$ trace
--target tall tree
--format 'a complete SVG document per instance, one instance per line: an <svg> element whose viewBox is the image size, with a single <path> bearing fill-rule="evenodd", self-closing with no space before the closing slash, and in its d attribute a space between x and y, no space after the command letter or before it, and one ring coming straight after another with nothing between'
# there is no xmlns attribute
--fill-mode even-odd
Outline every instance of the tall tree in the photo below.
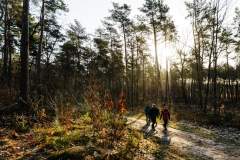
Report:
<svg viewBox="0 0 240 160"><path fill-rule="evenodd" d="M185 103L189 102L188 101L186 91L186 85L187 73L189 72L188 67L189 69L187 55L183 49L177 49L177 57L178 61L177 59L174 64L173 64L176 69L178 72L180 76L181 82L181 90L182 98L183 98Z"/></svg>
<svg viewBox="0 0 240 160"><path fill-rule="evenodd" d="M144 103L145 89L145 63L147 55L146 53L145 53L147 49L146 44L147 43L146 36L148 35L149 31L149 29L144 22L144 20L142 17L138 17L138 20L134 26L134 34L135 38L136 54L135 62L136 70L135 86L136 86L134 99L136 99L136 105L140 105L138 104L141 103L140 99L140 95L141 91L140 89L142 87L142 103L143 101ZM141 87L140 86L141 82L140 84L141 77L142 79L142 85ZM144 73L141 74L141 71L142 72ZM142 71L141 69L142 66ZM142 77L141 76L142 74Z"/></svg>
<svg viewBox="0 0 240 160"><path fill-rule="evenodd" d="M124 48L125 66L125 74L126 72L125 83L126 87L125 94L127 94L128 86L128 80L127 76L128 70L128 61L127 44L127 35L128 29L131 23L131 21L129 17L131 10L131 8L126 4L120 5L117 3L113 3L113 7L114 7L111 11L111 16L112 20L120 24L122 30L124 42Z"/></svg>
<svg viewBox="0 0 240 160"><path fill-rule="evenodd" d="M43 40L44 28L45 12L45 0L42 0L41 12L40 19L40 33L39 44L38 51L36 57L36 62L37 78L38 84L42 83L41 82L41 59L43 48Z"/></svg>
<svg viewBox="0 0 240 160"><path fill-rule="evenodd" d="M214 19L213 24L217 30L213 31L215 34L214 38L213 55L213 68L214 66L213 73L213 93L214 100L213 102L215 115L217 113L218 101L219 96L217 94L217 86L218 82L217 79L218 75L217 71L218 59L221 52L221 47L219 41L220 34L222 29L228 7L226 3L221 3L225 1L220 1L213 2L213 13Z"/></svg>
<svg viewBox="0 0 240 160"><path fill-rule="evenodd" d="M3 37L4 42L3 47L3 68L1 80L6 81L4 82L5 86L7 84L9 88L12 88L12 71L13 69L12 64L14 59L13 59L17 50L19 50L19 43L21 24L21 20L22 2L19 0L14 1L10 0L2 0L2 4L4 16L4 21L0 22L1 28L1 32L3 32L4 38Z"/></svg>
<svg viewBox="0 0 240 160"><path fill-rule="evenodd" d="M239 59L240 55L239 57L240 49L240 9L238 8L236 8L235 11L235 15L233 21L234 21L233 25L234 33L234 44L235 50L238 54L238 61L240 58Z"/></svg>
<svg viewBox="0 0 240 160"><path fill-rule="evenodd" d="M46 51L47 56L47 60L48 59L50 54L49 54L47 50L52 43L55 43L49 40L49 39L53 38L56 42L57 43L61 38L60 38L62 34L55 28L61 28L61 27L56 20L57 18L56 16L58 11L67 11L67 9L66 5L63 0L53 0L55 1L49 0L41 0L40 9L40 19L37 25L36 26L37 30L35 34L38 33L39 38L37 39L38 41L38 45L36 53L36 81L38 86L38 90L38 91L42 90L39 87L42 86L41 83L41 79L43 76L42 72L41 74L42 63L45 51ZM39 1L34 1L36 6L40 5L39 4ZM58 37L56 32L58 32L59 36ZM51 44L47 44L50 43L51 43Z"/></svg>
<svg viewBox="0 0 240 160"><path fill-rule="evenodd" d="M20 105L21 103L22 107L27 106L29 101L29 7L29 0L23 0L22 20L22 28L21 47L21 54L20 56L21 60L21 64L20 83L20 94L21 100Z"/></svg>
<svg viewBox="0 0 240 160"><path fill-rule="evenodd" d="M187 8L189 12L189 15L188 15L191 19L192 28L194 43L193 51L192 51L194 59L195 62L194 62L196 77L197 85L198 101L201 109L203 109L203 60L205 49L204 51L205 45L205 41L204 37L206 29L207 24L206 21L206 15L208 7L206 1L202 0L194 0L194 1L190 3L186 3Z"/></svg>
<svg viewBox="0 0 240 160"><path fill-rule="evenodd" d="M226 61L227 78L228 79L227 92L227 97L229 100L231 93L231 77L229 59L230 61L230 46L233 42L232 38L232 34L230 30L226 28L223 28L223 29L219 38L219 40L222 45L222 47L225 53Z"/></svg>
<svg viewBox="0 0 240 160"><path fill-rule="evenodd" d="M86 32L85 30L80 23L76 19L74 23L75 24L71 24L67 33L69 39L75 47L76 49L75 57L76 57L77 75L76 74L75 81L76 81L75 83L76 87L79 86L77 87L81 86L81 82L78 81L83 77L80 77L81 73L81 71L83 67L82 63L84 55L85 44L89 37L88 37Z"/></svg>
<svg viewBox="0 0 240 160"><path fill-rule="evenodd" d="M9 54L9 4L8 0L5 0L4 3L4 47L3 68L2 79L3 77L3 82L6 83L8 79L8 70Z"/></svg>
<svg viewBox="0 0 240 160"><path fill-rule="evenodd" d="M103 27L102 38L106 41L108 41L108 48L110 55L110 64L108 72L109 89L111 92L112 98L114 102L114 106L117 107L119 95L120 95L124 88L124 71L123 56L121 40L120 36L118 32L113 23L107 19L104 22L103 20L104 29Z"/></svg>
<svg viewBox="0 0 240 160"><path fill-rule="evenodd" d="M166 35L166 33L169 33L176 30L172 30L175 28L173 22L171 21L169 15L168 17L169 8L164 2L163 0L145 0L145 2L141 10L146 16L149 20L149 24L150 24L152 29L154 42L155 59L156 75L157 95L158 99L159 97L162 98L162 94L161 75L161 68L159 64L158 47L158 32L163 33L163 35Z"/></svg>

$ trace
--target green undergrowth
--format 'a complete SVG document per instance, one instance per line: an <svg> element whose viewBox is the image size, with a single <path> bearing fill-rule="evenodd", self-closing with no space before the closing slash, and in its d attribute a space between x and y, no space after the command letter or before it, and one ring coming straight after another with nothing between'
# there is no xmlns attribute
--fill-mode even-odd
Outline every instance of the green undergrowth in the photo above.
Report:
<svg viewBox="0 0 240 160"><path fill-rule="evenodd" d="M123 119L116 118L117 114L108 114L105 112L101 120L101 127L97 128L96 127L92 120L91 115L87 113L79 118L74 120L68 125L64 124L64 125L57 121L53 122L51 125L39 128L34 129L35 136L35 140L44 148L45 152L45 157L50 160L59 160L57 159L65 160L69 159L73 160L78 159L94 159L107 160L118 159L131 160L136 159L136 160L153 158L162 159L164 156L164 159L171 159L175 156L175 159L190 159L191 156L182 153L171 145L163 145L160 141L153 138L145 139L142 132L135 130L130 127L126 125L126 121Z"/></svg>
<svg viewBox="0 0 240 160"><path fill-rule="evenodd" d="M80 118L80 119L72 121L72 123L63 125L57 121L54 122L48 126L43 127L34 129L35 140L42 146L44 146L43 148L47 149L47 155L54 155L59 152L65 150L66 150L74 146L83 146L87 145L90 141L94 142L96 137L94 136L93 135L91 126L89 122L89 118L85 115Z"/></svg>
<svg viewBox="0 0 240 160"><path fill-rule="evenodd" d="M114 159L133 159L135 152L139 147L139 142L142 138L140 133L126 127L126 121L118 115L111 113L104 112L101 118L98 122L94 119L93 119L89 113L87 113L78 119L72 120L71 124L64 125L57 121L48 126L34 129L35 135L35 139L43 148L47 149L47 154L48 159Z"/></svg>

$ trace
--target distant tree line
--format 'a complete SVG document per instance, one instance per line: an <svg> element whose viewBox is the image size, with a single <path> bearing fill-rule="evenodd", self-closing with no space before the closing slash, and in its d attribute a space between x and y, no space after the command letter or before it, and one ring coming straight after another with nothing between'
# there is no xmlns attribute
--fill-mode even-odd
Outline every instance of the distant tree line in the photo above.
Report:
<svg viewBox="0 0 240 160"><path fill-rule="evenodd" d="M239 43L239 35L240 13L238 8L236 8L234 18L231 25L226 25L226 16L228 12L228 1L222 0L217 1L195 0L193 2L185 3L188 11L188 18L191 20L193 37L193 47L187 51L183 47L177 48L177 60L175 61L171 71L172 77L173 93L180 93L182 97L178 94L174 94L176 99L192 104L198 104L203 112L207 112L208 106L212 106L216 113L221 104L231 104L237 106L239 99Z"/></svg>

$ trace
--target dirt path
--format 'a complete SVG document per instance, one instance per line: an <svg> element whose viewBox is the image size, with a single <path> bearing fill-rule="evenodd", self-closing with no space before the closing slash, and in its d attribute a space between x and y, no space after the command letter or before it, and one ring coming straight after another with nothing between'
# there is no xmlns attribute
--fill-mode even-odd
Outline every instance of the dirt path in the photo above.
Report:
<svg viewBox="0 0 240 160"><path fill-rule="evenodd" d="M172 145L175 147L179 148L179 150L183 152L192 154L203 158L204 159L225 160L240 160L240 146L223 144L224 143L219 143L212 140L200 137L194 134L178 130L171 128L168 129L168 132L163 132L163 129L161 125L158 125L155 132L153 133L152 134L151 127L145 126L146 122L144 120L135 118L128 118L128 124L132 126L132 127L136 129L141 130L145 133L146 137L150 136L154 136L160 138L162 142L167 144L168 145Z"/></svg>

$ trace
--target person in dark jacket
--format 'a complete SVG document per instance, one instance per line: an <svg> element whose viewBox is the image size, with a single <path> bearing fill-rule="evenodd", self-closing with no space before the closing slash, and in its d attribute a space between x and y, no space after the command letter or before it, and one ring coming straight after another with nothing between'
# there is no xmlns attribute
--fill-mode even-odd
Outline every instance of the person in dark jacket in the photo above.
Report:
<svg viewBox="0 0 240 160"><path fill-rule="evenodd" d="M149 112L151 108L152 107L148 105L144 108L144 112L146 117L146 122L148 126L150 123L150 119Z"/></svg>
<svg viewBox="0 0 240 160"><path fill-rule="evenodd" d="M161 110L160 120L163 119L164 123L163 125L165 130L167 130L167 125L170 119L170 113L166 105L164 103L163 108L162 112Z"/></svg>
<svg viewBox="0 0 240 160"><path fill-rule="evenodd" d="M149 116L150 120L152 123L152 130L155 130L155 128L157 125L157 119L156 119L160 114L159 110L154 103L153 105L152 103L152 106L149 111Z"/></svg>

